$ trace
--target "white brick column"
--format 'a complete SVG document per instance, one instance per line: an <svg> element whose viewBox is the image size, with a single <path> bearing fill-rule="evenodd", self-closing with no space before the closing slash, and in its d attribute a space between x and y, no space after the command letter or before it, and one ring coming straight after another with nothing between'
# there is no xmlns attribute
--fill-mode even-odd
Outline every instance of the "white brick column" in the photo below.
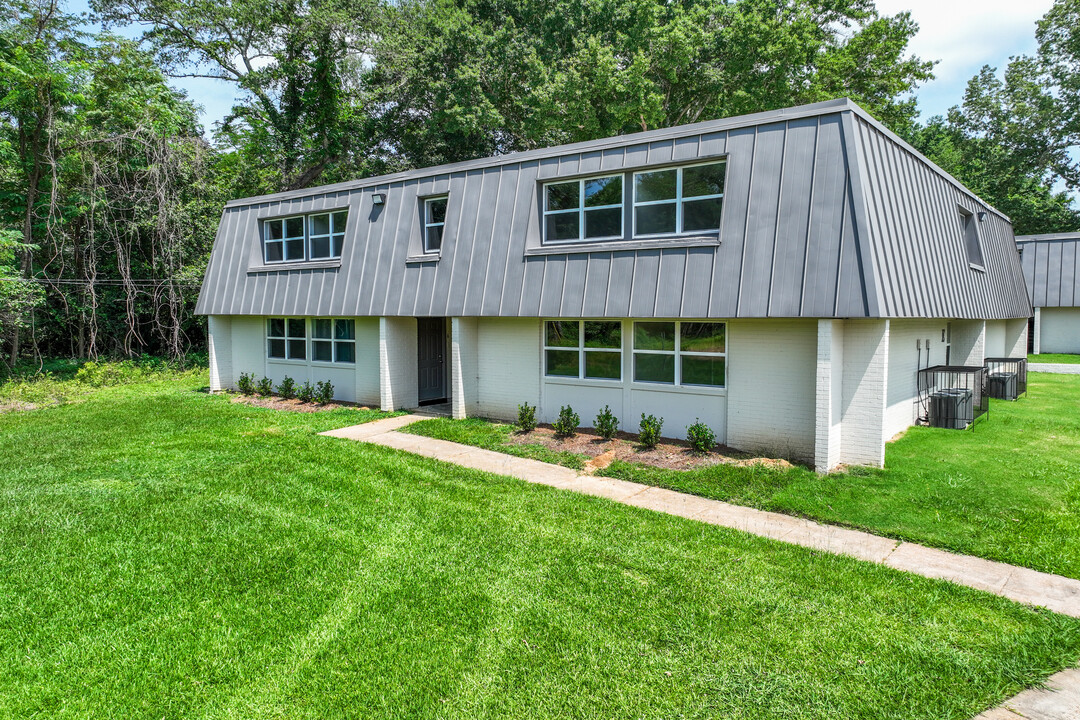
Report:
<svg viewBox="0 0 1080 720"><path fill-rule="evenodd" d="M984 320L953 320L951 365L983 366L985 358L986 324Z"/></svg>
<svg viewBox="0 0 1080 720"><path fill-rule="evenodd" d="M210 315L208 319L208 338L210 391L216 392L233 386L235 382L232 365L232 325L231 318L227 316L216 316Z"/></svg>
<svg viewBox="0 0 1080 720"><path fill-rule="evenodd" d="M890 324L889 320L848 320L844 325L841 405L842 421L840 463L883 466L885 451L885 416L887 404L887 395Z"/></svg>
<svg viewBox="0 0 1080 720"><path fill-rule="evenodd" d="M820 319L818 323L816 385L815 449L814 460L815 469L821 473L828 472L840 462L841 450L841 412L843 369L843 320Z"/></svg>
<svg viewBox="0 0 1080 720"><path fill-rule="evenodd" d="M380 317L379 333L380 406L382 410L389 411L406 408L415 408L418 404L417 369L417 326L416 319L411 317Z"/></svg>
<svg viewBox="0 0 1080 720"><path fill-rule="evenodd" d="M474 318L453 317L451 321L451 390L452 418L461 419L475 412L478 404L478 320Z"/></svg>
<svg viewBox="0 0 1080 720"><path fill-rule="evenodd" d="M1034 328L1033 351L1034 354L1040 354L1041 350L1041 308L1037 307L1034 310Z"/></svg>
<svg viewBox="0 0 1080 720"><path fill-rule="evenodd" d="M1006 320L1006 327L1005 356L1015 358L1023 358L1027 356L1028 336L1028 320L1024 318Z"/></svg>

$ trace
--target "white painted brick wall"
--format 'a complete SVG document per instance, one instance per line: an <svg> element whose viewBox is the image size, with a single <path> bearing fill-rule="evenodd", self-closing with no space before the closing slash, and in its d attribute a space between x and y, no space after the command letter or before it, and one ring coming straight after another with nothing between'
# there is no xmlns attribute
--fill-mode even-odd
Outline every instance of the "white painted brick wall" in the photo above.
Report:
<svg viewBox="0 0 1080 720"><path fill-rule="evenodd" d="M381 391L381 408L387 411L405 408L415 408L418 403L417 372L417 324L415 318L384 317L380 319L380 336L379 340Z"/></svg>
<svg viewBox="0 0 1080 720"><path fill-rule="evenodd" d="M518 404L525 402L534 405L540 405L540 379L542 375L541 350L541 323L540 319L494 318L482 318L477 321L477 412L484 416L503 419L516 419Z"/></svg>
<svg viewBox="0 0 1080 720"><path fill-rule="evenodd" d="M728 330L727 443L732 447L748 451L762 451L807 462L814 462L817 421L817 382L818 322L814 320L787 320L771 319L731 321Z"/></svg>
<svg viewBox="0 0 1080 720"><path fill-rule="evenodd" d="M1033 344L1033 354L1039 354L1042 352L1041 347L1041 338L1042 334L1041 325L1041 308L1036 307L1034 310L1034 316L1033 329L1034 333Z"/></svg>
<svg viewBox="0 0 1080 720"><path fill-rule="evenodd" d="M842 347L843 321L822 319L818 323L816 382L815 451L814 466L821 472L826 472L838 463L841 448L839 432L833 432L838 413L838 396L835 388L842 380Z"/></svg>
<svg viewBox="0 0 1080 720"><path fill-rule="evenodd" d="M951 365L983 366L985 356L985 320L952 320L952 342Z"/></svg>
<svg viewBox="0 0 1080 720"><path fill-rule="evenodd" d="M1024 318L1006 320L1006 333L1004 349L1004 357L1021 358L1027 357L1029 324L1028 319Z"/></svg>
<svg viewBox="0 0 1080 720"><path fill-rule="evenodd" d="M370 317L355 318L356 343L355 390L355 397L351 400L364 405L381 406L380 371L379 367L380 353L380 318Z"/></svg>
<svg viewBox="0 0 1080 720"><path fill-rule="evenodd" d="M233 387L234 383L232 368L232 331L231 318L227 316L208 316L208 338L210 391L214 392Z"/></svg>
<svg viewBox="0 0 1080 720"><path fill-rule="evenodd" d="M1012 345L1007 343L1007 329L1008 321L1004 320L986 320L985 343L985 357L1004 357L1008 356Z"/></svg>
<svg viewBox="0 0 1080 720"><path fill-rule="evenodd" d="M841 463L882 466L884 462L885 435L884 430L890 337L888 320L848 320L844 326L843 368L843 416L841 434Z"/></svg>
<svg viewBox="0 0 1080 720"><path fill-rule="evenodd" d="M890 439L913 424L918 416L917 396L918 392L917 374L919 369L946 363L946 342L942 340L942 334L948 321L944 319L900 319L890 321L887 395L884 431L886 439ZM954 323L954 342L957 337Z"/></svg>
<svg viewBox="0 0 1080 720"><path fill-rule="evenodd" d="M1070 307L1071 308L1043 307L1037 316L1037 330L1040 334L1039 339L1039 346L1036 352L1049 353L1080 353L1080 308Z"/></svg>
<svg viewBox="0 0 1080 720"><path fill-rule="evenodd" d="M257 380L266 374L265 318L256 316L232 316L231 320L232 332L232 369L233 375L231 387L235 387L235 383L241 373L252 373Z"/></svg>
<svg viewBox="0 0 1080 720"><path fill-rule="evenodd" d="M451 400L453 417L458 419L477 414L478 406L478 381L479 377L478 358L478 320L474 318L460 318L456 317L451 319Z"/></svg>

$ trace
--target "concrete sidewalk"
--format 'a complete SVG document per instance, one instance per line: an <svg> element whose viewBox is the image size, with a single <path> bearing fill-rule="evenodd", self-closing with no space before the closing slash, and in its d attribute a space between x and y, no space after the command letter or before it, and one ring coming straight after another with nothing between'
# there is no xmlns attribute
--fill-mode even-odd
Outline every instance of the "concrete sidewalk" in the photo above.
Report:
<svg viewBox="0 0 1080 720"><path fill-rule="evenodd" d="M1042 372L1060 374L1080 374L1080 364L1054 363L1029 363L1028 368L1028 372ZM1080 718L1078 714L1077 718Z"/></svg>
<svg viewBox="0 0 1080 720"><path fill-rule="evenodd" d="M869 561L932 578L942 579L1067 615L1080 618L1080 581L1016 566L958 554L782 514L763 511L669 490L612 478L596 477L565 467L465 445L394 431L425 417L408 415L325 432L328 436L368 442L475 469L607 499L626 504L738 530L792 544Z"/></svg>

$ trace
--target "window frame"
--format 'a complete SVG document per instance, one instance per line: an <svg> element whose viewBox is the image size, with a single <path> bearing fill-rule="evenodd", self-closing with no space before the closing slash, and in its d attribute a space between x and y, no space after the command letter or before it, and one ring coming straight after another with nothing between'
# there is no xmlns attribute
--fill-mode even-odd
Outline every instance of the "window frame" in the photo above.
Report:
<svg viewBox="0 0 1080 720"><path fill-rule="evenodd" d="M569 319L545 318L541 325L541 350L543 358L543 378L547 381L572 381L577 380L621 385L624 380L624 364L623 360L625 339L623 334L624 326L622 319L599 318L593 319ZM585 331L584 324L592 322L610 323L619 325L620 340L617 348L585 347ZM585 355L589 352L619 354L619 378L590 377L586 373L586 360ZM552 322L566 323L576 322L578 326L578 346L552 346L547 343L547 325ZM562 375L552 375L548 373L548 350L575 352L578 358L578 372L576 376Z"/></svg>
<svg viewBox="0 0 1080 720"><path fill-rule="evenodd" d="M554 179L544 182L542 186L541 201L542 220L541 227L541 237L543 245L562 245L580 243L607 242L625 238L626 172L615 172L576 178ZM590 207L585 206L585 182L607 178L619 178L621 185L621 198L619 203ZM585 237L585 216L587 211L596 210L619 209L619 234L596 237ZM576 212L578 215L579 233L576 239L549 240L547 234L548 217L552 215L567 215ZM576 181L578 185L578 205L576 209L548 210L548 191L551 186L568 184Z"/></svg>
<svg viewBox="0 0 1080 720"><path fill-rule="evenodd" d="M429 221L429 208L432 202L447 201L446 214L449 214L449 194L444 194L423 198L422 210L423 228L422 245L424 254L429 255L441 254L442 247L445 237L446 215L444 215L444 221L436 223ZM435 227L439 227L443 228L438 248L432 249L429 243L429 229Z"/></svg>
<svg viewBox="0 0 1080 720"><path fill-rule="evenodd" d="M964 248L965 256L971 269L986 273L985 256L982 250L981 238L978 229L979 221L977 215L978 211L974 212L959 204L957 206L960 217L961 227L961 237Z"/></svg>
<svg viewBox="0 0 1080 720"><path fill-rule="evenodd" d="M266 360L270 362L291 362L295 363L308 362L311 354L310 341L310 332L306 318L282 316L266 316L264 326L265 337L264 346ZM289 334L289 323L294 320L298 320L304 323L304 357L293 357L290 343L302 339L297 336ZM285 353L284 357L277 356L270 353L270 343L273 339L284 342ZM270 325L275 320L281 320L283 324L283 335L272 335Z"/></svg>
<svg viewBox="0 0 1080 720"><path fill-rule="evenodd" d="M706 319L698 320L675 320L658 318L632 320L630 345L631 361L631 383L654 387L687 388L717 390L726 390L728 375L727 350L728 344L727 321ZM682 326L684 322L689 324L704 323L714 323L724 326L724 352L691 351L682 349ZM724 381L722 385L713 385L693 383L684 383L682 379L682 360L684 356L693 357L724 358ZM636 344L636 326L640 323L674 323L674 350L659 350L637 349ZM662 355L672 357L674 366L673 382L637 379L636 366L636 358L638 354Z"/></svg>
<svg viewBox="0 0 1080 720"><path fill-rule="evenodd" d="M311 326L309 332L311 347L311 362L324 365L356 365L356 327L355 318L325 317L310 317ZM320 360L315 357L315 343L328 343L331 347L331 360ZM337 339L337 324L340 322L352 323L352 338ZM327 321L331 324L329 337L316 336L317 321ZM352 345L352 360L340 360L338 348L343 345Z"/></svg>
<svg viewBox="0 0 1080 720"><path fill-rule="evenodd" d="M631 173L631 219L634 238L663 238L691 234L719 232L722 227L725 205L724 199L727 192L683 198L683 177L685 169L710 165L724 164L724 191L727 186L728 162L727 155L723 157L685 164L661 166L636 170ZM700 201L718 198L721 202L720 227L713 229L692 230L688 231L683 229L683 221L684 217L683 206L686 202ZM673 199L645 201L637 202L637 185L636 180L639 175L668 171L676 170L676 193ZM644 234L637 231L637 207L675 204L676 218L674 231Z"/></svg>
<svg viewBox="0 0 1080 720"><path fill-rule="evenodd" d="M331 262L340 261L344 251L349 218L352 211L348 205L311 212L269 217L259 219L261 260L264 266L292 265L316 262ZM312 258L311 253L312 237L324 237L324 234L315 235L310 231L313 218L321 215L329 215L331 232L329 236L331 256L327 257ZM289 239L294 240L303 239L304 256L299 259L286 257L285 244ZM286 235L287 221L300 218L303 228L303 237ZM282 243L282 260L268 260L267 250L270 243ZM269 240L270 227L275 223L282 223L282 238L278 240ZM342 212L346 213L343 227L338 231L333 217ZM341 254L334 255L334 236L341 236Z"/></svg>

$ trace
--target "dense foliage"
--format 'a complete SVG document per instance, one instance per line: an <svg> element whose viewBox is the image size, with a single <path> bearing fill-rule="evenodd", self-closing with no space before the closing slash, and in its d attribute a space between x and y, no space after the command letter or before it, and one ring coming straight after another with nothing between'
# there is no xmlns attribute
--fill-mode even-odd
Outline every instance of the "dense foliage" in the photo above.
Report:
<svg viewBox="0 0 1080 720"><path fill-rule="evenodd" d="M205 326L192 312L223 202L229 198L303 187L395 170L716 118L843 96L851 97L1012 218L1019 233L1078 229L1080 215L1065 191L1077 189L1080 172L1070 153L1080 134L1080 0L1059 0L1038 27L1039 54L1015 59L1001 77L988 68L973 79L960 106L921 125L912 91L932 77L932 62L911 55L907 45L917 29L907 13L882 17L871 0L220 0L93 0L93 18L66 12L57 0L17 0L0 10L0 349L7 360L60 354L77 357L156 355L176 357L205 343ZM197 105L168 84L176 76L212 77L234 84L237 98L231 112L209 129L199 126ZM117 35L143 29L140 42Z"/></svg>

